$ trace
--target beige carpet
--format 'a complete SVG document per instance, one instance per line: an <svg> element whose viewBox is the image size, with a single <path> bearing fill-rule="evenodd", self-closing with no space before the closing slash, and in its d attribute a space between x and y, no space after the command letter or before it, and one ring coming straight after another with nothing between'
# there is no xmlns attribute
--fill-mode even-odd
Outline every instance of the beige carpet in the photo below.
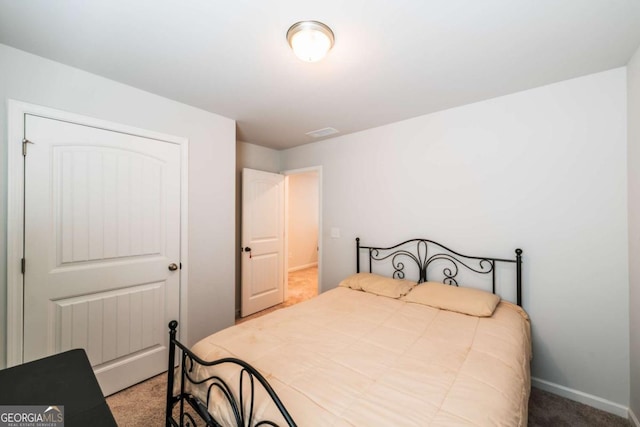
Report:
<svg viewBox="0 0 640 427"><path fill-rule="evenodd" d="M541 390L536 388L532 388L529 403L529 427L627 427L631 425L628 420ZM138 385L125 390L106 399L120 427L131 427L164 426L164 410L166 390L166 375L160 375Z"/></svg>
<svg viewBox="0 0 640 427"><path fill-rule="evenodd" d="M165 406L167 387L167 378L166 373L152 378L137 385L133 386L111 396L107 397L107 402L119 427L147 427L156 426L160 427L165 425Z"/></svg>
<svg viewBox="0 0 640 427"><path fill-rule="evenodd" d="M629 421L625 419L532 387L529 403L529 427L630 427ZM166 374L162 374L108 397L107 401L119 426L124 427L165 426ZM236 321L238 323L260 316L272 311L303 301L317 295L317 268L314 267L289 274L289 297L284 303Z"/></svg>

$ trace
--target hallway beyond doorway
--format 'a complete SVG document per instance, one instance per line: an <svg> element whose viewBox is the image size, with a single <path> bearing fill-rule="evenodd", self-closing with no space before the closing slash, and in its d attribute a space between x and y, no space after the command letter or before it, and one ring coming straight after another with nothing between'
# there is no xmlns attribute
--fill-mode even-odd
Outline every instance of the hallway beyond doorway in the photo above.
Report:
<svg viewBox="0 0 640 427"><path fill-rule="evenodd" d="M314 297L318 295L318 268L316 266L294 271L288 273L288 298L282 303L261 311L245 318L238 318L235 323L239 324L251 319L258 317L279 309L296 304Z"/></svg>

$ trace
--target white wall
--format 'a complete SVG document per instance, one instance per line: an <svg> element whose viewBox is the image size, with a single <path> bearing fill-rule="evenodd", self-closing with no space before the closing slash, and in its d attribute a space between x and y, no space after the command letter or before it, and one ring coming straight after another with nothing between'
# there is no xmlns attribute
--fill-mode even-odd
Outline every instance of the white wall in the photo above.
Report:
<svg viewBox="0 0 640 427"><path fill-rule="evenodd" d="M288 271L294 271L317 264L318 260L318 172L308 172L304 173L288 175L288 257Z"/></svg>
<svg viewBox="0 0 640 427"><path fill-rule="evenodd" d="M630 352L631 370L630 408L638 421L640 414L640 47L627 66L628 98L628 180L629 232L630 286L629 306L630 314Z"/></svg>
<svg viewBox="0 0 640 427"><path fill-rule="evenodd" d="M232 120L141 91L137 89L5 46L0 44L0 120L2 124L0 162L3 171L0 177L0 224L0 342L0 367L5 365L6 293L6 235L7 153L6 102L9 98L168 134L189 138L189 258L188 269L189 285L188 308L189 343L233 323L234 279L233 261L234 221L235 188L233 184L235 157L235 124Z"/></svg>
<svg viewBox="0 0 640 427"><path fill-rule="evenodd" d="M237 172L239 178L243 168L247 168L269 172L278 173L280 172L280 152L276 150L249 143L238 141L236 146Z"/></svg>
<svg viewBox="0 0 640 427"><path fill-rule="evenodd" d="M354 237L362 237L363 243L384 245L415 237L428 237L465 253L509 257L518 246L524 250L524 306L531 316L534 342L533 375L542 380L613 402L614 409L625 409L629 402L629 342L626 126L626 70L621 68L440 112L284 151L282 155L283 170L323 165L323 241L322 290L330 289L355 269ZM333 226L341 229L342 238L334 239L327 234Z"/></svg>

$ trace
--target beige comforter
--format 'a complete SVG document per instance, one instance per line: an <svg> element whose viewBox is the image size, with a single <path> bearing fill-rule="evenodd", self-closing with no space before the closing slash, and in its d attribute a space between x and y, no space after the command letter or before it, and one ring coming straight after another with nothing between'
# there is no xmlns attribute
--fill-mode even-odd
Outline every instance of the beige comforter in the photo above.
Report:
<svg viewBox="0 0 640 427"><path fill-rule="evenodd" d="M340 287L327 292L311 300L232 327L205 338L193 347L194 352L207 360L233 356L249 362L267 378L299 426L527 426L527 405L530 388L530 327L524 311L512 304L502 301L491 318L479 318ZM210 412L220 420L233 425L227 407L210 403ZM271 404L258 405L257 417L281 421ZM202 388L191 392L206 401L206 390ZM232 376L229 370L222 370L222 377ZM206 373L195 371L194 376Z"/></svg>

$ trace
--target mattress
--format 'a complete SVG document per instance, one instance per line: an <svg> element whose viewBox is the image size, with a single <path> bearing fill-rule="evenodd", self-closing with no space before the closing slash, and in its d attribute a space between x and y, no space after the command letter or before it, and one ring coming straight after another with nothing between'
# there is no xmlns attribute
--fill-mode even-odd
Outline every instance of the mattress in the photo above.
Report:
<svg viewBox="0 0 640 427"><path fill-rule="evenodd" d="M527 426L527 406L530 389L530 326L525 312L518 306L502 300L491 317L477 317L434 308L424 305L340 287L324 293L313 299L218 332L198 342L191 350L205 360L234 357L247 361L265 376L299 426ZM233 425L233 414L214 387L208 411L225 425ZM256 395L255 420L268 419L281 424L281 418L275 407L258 391ZM195 377L204 377L214 372L232 384L239 384L238 369L196 366L191 374ZM190 393L207 402L207 386L191 386Z"/></svg>

